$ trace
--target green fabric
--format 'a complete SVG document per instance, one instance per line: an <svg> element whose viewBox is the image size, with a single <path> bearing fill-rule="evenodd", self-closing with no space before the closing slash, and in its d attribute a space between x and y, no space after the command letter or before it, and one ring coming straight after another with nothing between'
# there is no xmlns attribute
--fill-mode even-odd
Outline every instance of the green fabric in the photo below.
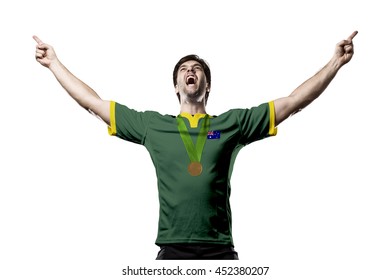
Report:
<svg viewBox="0 0 390 280"><path fill-rule="evenodd" d="M231 191L230 180L235 160L240 149L248 144L269 136L270 112L268 103L249 109L234 109L209 119L210 123L209 131L220 131L220 139L207 139L203 149L201 161L203 168L202 174L198 176L191 176L186 169L190 161L178 129L176 116L164 115L152 111L138 112L116 102L115 107L116 136L126 140L143 145L147 148L156 169L160 208L158 234L155 244L184 243L196 243L233 244L232 231L232 218L229 200ZM187 119L183 118L191 140L195 143L205 120L200 118L198 127L191 128Z"/></svg>

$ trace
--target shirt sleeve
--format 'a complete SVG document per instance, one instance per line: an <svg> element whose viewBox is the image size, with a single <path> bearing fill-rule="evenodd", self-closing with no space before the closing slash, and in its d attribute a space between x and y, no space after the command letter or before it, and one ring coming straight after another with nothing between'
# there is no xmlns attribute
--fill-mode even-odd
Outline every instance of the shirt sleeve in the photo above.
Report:
<svg viewBox="0 0 390 280"><path fill-rule="evenodd" d="M277 133L277 129L275 126L275 112L274 105L273 101L266 103L264 103L259 106L248 109L237 110L237 116L240 128L241 134L240 143L245 145L261 139L266 138L270 136L275 136Z"/></svg>
<svg viewBox="0 0 390 280"><path fill-rule="evenodd" d="M108 131L109 135L118 137L125 140L138 144L143 144L149 122L152 112L140 112L129 108L123 105L113 101L111 101L110 106L110 126L108 127Z"/></svg>

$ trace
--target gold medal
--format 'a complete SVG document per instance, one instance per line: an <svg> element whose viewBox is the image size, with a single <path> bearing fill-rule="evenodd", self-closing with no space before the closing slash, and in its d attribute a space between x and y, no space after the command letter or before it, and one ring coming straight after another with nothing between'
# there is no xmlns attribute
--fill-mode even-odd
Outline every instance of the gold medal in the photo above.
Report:
<svg viewBox="0 0 390 280"><path fill-rule="evenodd" d="M202 172L202 164L199 162L191 162L188 166L188 173L189 171L190 175L195 176L199 176Z"/></svg>

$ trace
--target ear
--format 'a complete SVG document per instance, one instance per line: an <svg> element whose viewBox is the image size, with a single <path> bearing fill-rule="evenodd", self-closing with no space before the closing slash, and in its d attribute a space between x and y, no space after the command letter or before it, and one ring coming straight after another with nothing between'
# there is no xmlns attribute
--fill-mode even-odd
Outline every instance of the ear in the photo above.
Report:
<svg viewBox="0 0 390 280"><path fill-rule="evenodd" d="M209 83L206 83L206 92L209 93L210 92L210 88Z"/></svg>

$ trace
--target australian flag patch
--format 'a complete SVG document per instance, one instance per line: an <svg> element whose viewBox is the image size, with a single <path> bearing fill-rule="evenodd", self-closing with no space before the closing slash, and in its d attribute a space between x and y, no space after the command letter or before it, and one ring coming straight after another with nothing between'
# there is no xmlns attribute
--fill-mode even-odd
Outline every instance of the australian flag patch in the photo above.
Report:
<svg viewBox="0 0 390 280"><path fill-rule="evenodd" d="M207 139L220 139L221 132L218 130L214 130L212 131L208 131L207 135Z"/></svg>

